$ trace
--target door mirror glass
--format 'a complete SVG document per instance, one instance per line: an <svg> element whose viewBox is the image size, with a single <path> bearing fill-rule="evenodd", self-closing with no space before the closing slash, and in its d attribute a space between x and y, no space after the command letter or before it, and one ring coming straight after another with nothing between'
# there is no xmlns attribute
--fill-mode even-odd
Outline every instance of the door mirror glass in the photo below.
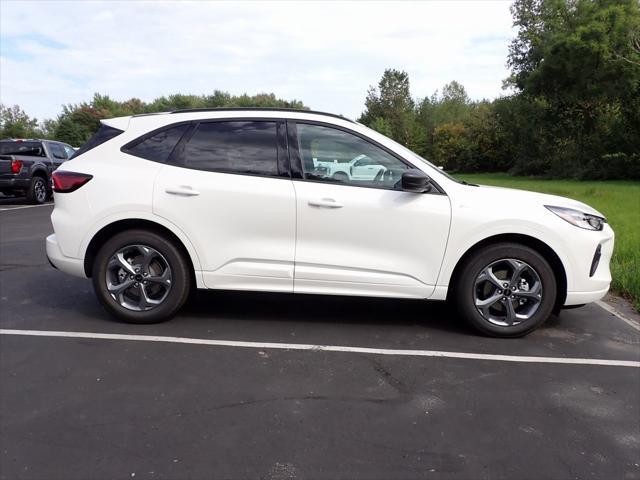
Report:
<svg viewBox="0 0 640 480"><path fill-rule="evenodd" d="M418 193L424 193L430 191L432 187L430 177L422 171L418 169L409 169L404 171L401 178L401 187L403 191Z"/></svg>

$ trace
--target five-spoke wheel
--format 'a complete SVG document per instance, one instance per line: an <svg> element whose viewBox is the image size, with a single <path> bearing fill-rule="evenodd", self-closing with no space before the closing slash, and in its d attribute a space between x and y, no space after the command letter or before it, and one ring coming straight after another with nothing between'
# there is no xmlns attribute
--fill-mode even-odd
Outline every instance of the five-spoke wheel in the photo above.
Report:
<svg viewBox="0 0 640 480"><path fill-rule="evenodd" d="M172 281L171 269L166 259L155 249L145 245L128 245L116 251L109 261L106 273L106 280L107 288L113 299L125 308L136 311L145 311L157 307L166 299L171 289Z"/></svg>
<svg viewBox="0 0 640 480"><path fill-rule="evenodd" d="M133 323L153 323L169 319L177 312L187 298L191 284L191 268L182 252L171 240L154 231L138 230L128 230L119 233L105 243L100 249L95 257L92 276L95 290L105 308L123 320Z"/></svg>
<svg viewBox="0 0 640 480"><path fill-rule="evenodd" d="M524 335L533 330L544 322L552 312L557 294L557 287L555 275L547 260L537 251L528 246L515 243L498 243L488 245L473 252L464 262L457 276L452 298L464 318L476 328L486 334L505 337L515 337Z"/></svg>
<svg viewBox="0 0 640 480"><path fill-rule="evenodd" d="M523 261L512 258L505 258L493 262L486 266L477 277L475 283L475 303L476 307L483 317L495 325L504 326L516 325L531 318L539 308L542 298L542 284L539 275L533 267Z"/></svg>

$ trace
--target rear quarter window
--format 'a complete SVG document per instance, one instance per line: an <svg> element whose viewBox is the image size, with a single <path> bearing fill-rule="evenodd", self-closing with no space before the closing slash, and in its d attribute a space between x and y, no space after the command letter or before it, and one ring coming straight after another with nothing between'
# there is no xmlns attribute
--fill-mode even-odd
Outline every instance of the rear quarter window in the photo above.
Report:
<svg viewBox="0 0 640 480"><path fill-rule="evenodd" d="M147 135L125 146L122 150L126 153L146 159L161 162L166 162L169 158L175 147L191 124L186 123L169 127Z"/></svg>
<svg viewBox="0 0 640 480"><path fill-rule="evenodd" d="M102 124L99 129L86 143L82 145L80 149L76 151L72 158L75 158L100 145L106 142L123 133L123 131L119 129Z"/></svg>

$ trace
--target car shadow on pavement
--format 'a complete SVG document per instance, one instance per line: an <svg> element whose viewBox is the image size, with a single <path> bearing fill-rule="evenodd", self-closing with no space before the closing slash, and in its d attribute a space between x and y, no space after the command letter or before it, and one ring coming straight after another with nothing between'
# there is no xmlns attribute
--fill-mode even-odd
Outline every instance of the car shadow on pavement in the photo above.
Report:
<svg viewBox="0 0 640 480"><path fill-rule="evenodd" d="M336 324L396 325L418 325L454 333L474 333L449 305L444 302L384 298L275 293L202 290L198 290L192 294L179 315L203 318L217 316L232 319L287 322L322 322Z"/></svg>

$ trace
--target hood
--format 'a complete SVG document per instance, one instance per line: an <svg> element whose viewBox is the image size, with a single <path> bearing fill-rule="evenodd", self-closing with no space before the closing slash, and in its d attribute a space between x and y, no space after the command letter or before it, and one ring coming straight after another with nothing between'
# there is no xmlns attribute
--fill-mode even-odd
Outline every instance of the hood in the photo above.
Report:
<svg viewBox="0 0 640 480"><path fill-rule="evenodd" d="M585 203L565 197L529 191L510 188L489 186L479 185L478 187L474 187L478 193L484 196L493 197L504 199L506 195L512 201L523 203L534 206L541 205L557 206L562 207L575 209L588 214L599 216L605 218L603 214Z"/></svg>

